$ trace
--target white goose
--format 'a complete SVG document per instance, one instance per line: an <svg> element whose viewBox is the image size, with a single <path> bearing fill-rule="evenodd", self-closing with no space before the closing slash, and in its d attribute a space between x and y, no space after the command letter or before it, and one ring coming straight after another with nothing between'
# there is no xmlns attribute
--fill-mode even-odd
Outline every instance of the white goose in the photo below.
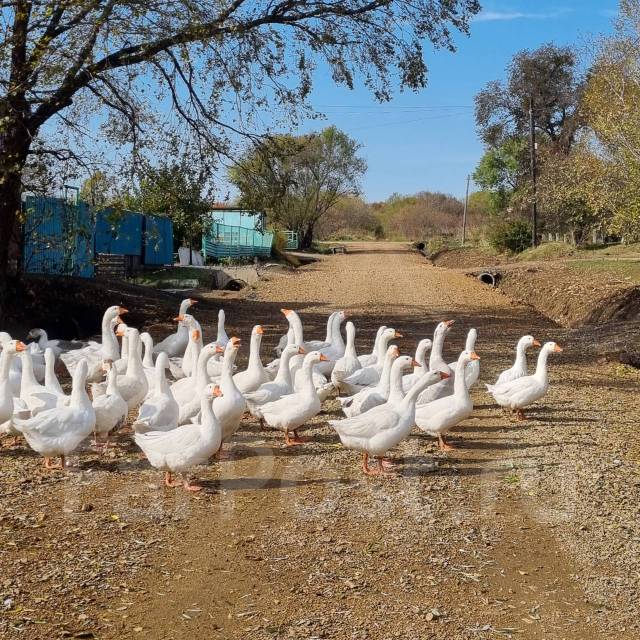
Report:
<svg viewBox="0 0 640 640"><path fill-rule="evenodd" d="M539 354L535 374L521 377L515 380L497 385L487 385L487 389L500 406L516 411L518 420L526 419L523 409L543 397L547 392L549 383L547 369L547 360L550 353L560 353L564 350L554 342L547 342L542 347Z"/></svg>
<svg viewBox="0 0 640 640"><path fill-rule="evenodd" d="M45 371L44 386L47 391L61 396L65 395L57 377L55 371L56 356L53 348L47 347L44 354L45 360Z"/></svg>
<svg viewBox="0 0 640 640"><path fill-rule="evenodd" d="M153 392L153 387L155 380L155 366L153 356L154 345L152 336L147 332L142 332L140 335L140 341L144 348L142 361L149 388L149 393Z"/></svg>
<svg viewBox="0 0 640 640"><path fill-rule="evenodd" d="M309 420L320 412L322 406L314 385L312 375L312 370L315 364L324 360L326 356L316 350L305 355L302 369L304 378L304 384L292 394L286 395L275 401L262 405L261 410L265 422L270 426L284 432L286 446L291 446L304 442L298 436L297 431Z"/></svg>
<svg viewBox="0 0 640 640"><path fill-rule="evenodd" d="M143 401L148 391L148 383L145 374L140 354L139 345L140 339L138 330L132 327L127 327L126 334L129 348L126 374L118 378L118 384L120 392L123 398L127 403L129 410L137 408ZM119 327L117 332L119 336L124 336L124 331Z"/></svg>
<svg viewBox="0 0 640 640"><path fill-rule="evenodd" d="M96 446L98 445L100 437L104 436L104 446L108 446L109 434L124 423L128 414L128 406L121 394L118 385L118 374L116 368L108 361L104 363L104 368L107 374L107 386L105 394L94 397L92 403L95 413L95 421L94 434Z"/></svg>
<svg viewBox="0 0 640 640"><path fill-rule="evenodd" d="M429 370L428 364L426 360L426 354L431 349L432 341L427 338L419 341L416 349L415 360L417 364L414 368L413 372L404 376L403 379L403 389L406 394L409 389L425 372Z"/></svg>
<svg viewBox="0 0 640 640"><path fill-rule="evenodd" d="M16 429L22 433L30 446L44 457L45 467L49 469L56 468L64 469L66 456L77 448L80 443L93 431L96 419L95 411L87 395L85 388L88 370L87 362L81 361L74 366L73 385L71 399L69 406L53 408L43 412L36 416L25 420L14 418L13 422ZM57 467L51 465L51 457L61 457L61 465Z"/></svg>
<svg viewBox="0 0 640 640"><path fill-rule="evenodd" d="M192 375L187 377L181 377L171 385L171 390L175 398L179 405L185 404L191 400L194 394L197 371L197 365ZM197 330L194 330L190 339L195 341L196 339ZM199 357L201 350L198 346L195 347ZM170 359L170 370L173 372L171 361L175 359Z"/></svg>
<svg viewBox="0 0 640 640"><path fill-rule="evenodd" d="M43 385L36 380L33 370L32 356L27 347L27 349L21 353L22 369L20 399L26 406L33 415L57 406L62 406L66 401L70 400L66 396L51 392Z"/></svg>
<svg viewBox="0 0 640 640"><path fill-rule="evenodd" d="M191 315L187 314L174 318L179 322L183 322L189 330L189 340L183 357L170 357L170 368L174 377L178 379L191 376L195 370L198 357L203 345L203 336L201 327L198 321Z"/></svg>
<svg viewBox="0 0 640 640"><path fill-rule="evenodd" d="M520 338L516 346L516 357L513 366L501 373L498 378L494 386L513 381L528 374L527 365L527 360L526 351L531 347L541 347L540 342L530 335L526 335Z"/></svg>
<svg viewBox="0 0 640 640"><path fill-rule="evenodd" d="M261 325L257 325L253 327L251 335L249 359L247 369L234 375L234 382L238 389L243 393L248 393L256 390L264 383L271 381L271 376L265 371L261 360L260 353L261 342L264 332Z"/></svg>
<svg viewBox="0 0 640 640"><path fill-rule="evenodd" d="M453 391L453 379L454 371L444 359L443 354L443 347L445 338L450 331L451 327L455 324L455 320L447 320L439 323L434 331L434 337L429 359L429 370L436 371L438 370L450 374L440 382L427 388L418 398L417 405L425 404L439 398L449 396Z"/></svg>
<svg viewBox="0 0 640 640"><path fill-rule="evenodd" d="M136 433L151 431L167 431L178 427L180 408L173 395L166 379L165 371L168 367L168 355L164 352L160 352L156 360L154 371L154 378L152 390L139 409L137 418L132 427Z"/></svg>
<svg viewBox="0 0 640 640"><path fill-rule="evenodd" d="M164 351L170 357L182 357L185 353L189 340L189 329L183 321L178 321L178 326L176 332L170 335L154 346L154 355ZM180 304L178 317L184 316L190 307L196 304L197 300L186 298Z"/></svg>
<svg viewBox="0 0 640 640"><path fill-rule="evenodd" d="M295 335L293 327L289 325L288 333L283 337L286 339L286 343L282 345L279 344L276 349L278 357L270 362L265 366L265 370L272 376L277 375L280 363L280 357L285 347L296 344L295 341Z"/></svg>
<svg viewBox="0 0 640 640"><path fill-rule="evenodd" d="M472 388L474 384L478 381L480 372L480 359L472 359L467 365L465 369L466 384L468 389ZM467 335L464 351L474 352L477 339L477 331L475 328L471 328ZM455 376L457 372L456 363L449 363L449 367L454 371L454 385L455 383Z"/></svg>
<svg viewBox="0 0 640 640"><path fill-rule="evenodd" d="M343 445L347 448L363 452L362 467L363 472L368 475L383 475L387 473L384 468L383 460L389 450L393 448L406 438L415 424L416 402L417 396L428 386L437 382L445 374L435 371L429 371L424 374L419 381L415 383L403 399L399 402L388 402L373 408L365 414L341 420L332 420L328 422L337 432ZM369 468L368 461L369 456L376 456L378 460L378 466L376 470Z"/></svg>
<svg viewBox="0 0 640 640"><path fill-rule="evenodd" d="M370 387L375 385L379 382L383 367L385 353L387 352L389 342L396 338L401 338L402 334L399 333L392 328L386 328L382 333L378 342L377 354L375 363L364 367L358 370L348 377L343 380L342 384L346 391L353 394L357 393L366 387Z"/></svg>
<svg viewBox="0 0 640 640"><path fill-rule="evenodd" d="M215 342L220 346L224 348L229 343L229 338L226 332L225 325L226 317L224 309L220 309L218 313L217 334Z"/></svg>
<svg viewBox="0 0 640 640"><path fill-rule="evenodd" d="M40 350L44 353L47 348L51 348L56 358L57 358L63 353L82 348L86 346L83 342L72 340L74 341L58 340L49 340L47 332L43 329L39 328L35 328L30 330L27 336L27 339L36 341Z"/></svg>
<svg viewBox="0 0 640 640"><path fill-rule="evenodd" d="M3 343L3 347L0 356L0 433L5 434L9 434L14 436L19 433L12 427L12 418L14 414L14 399L12 385L10 378L11 365L12 361L17 353L25 351L26 347L21 341L15 340L8 340Z"/></svg>
<svg viewBox="0 0 640 640"><path fill-rule="evenodd" d="M346 332L347 340L344 355L336 361L335 365L331 374L331 381L339 392L345 391L341 384L343 380L362 368L360 361L357 356L355 345L355 337L356 333L355 326L352 322L347 322L346 327Z"/></svg>
<svg viewBox="0 0 640 640"><path fill-rule="evenodd" d="M19 397L20 393L21 373L21 368L19 365L20 361L19 358L11 358L11 362L8 377L12 393L14 397ZM6 332L0 332L0 348L4 348L4 345L12 341L12 337ZM25 349L27 348L25 344Z"/></svg>
<svg viewBox="0 0 640 640"><path fill-rule="evenodd" d="M320 362L316 367L317 371L328 379L331 375L336 362L338 360L344 356L346 348L341 331L341 325L346 317L346 312L341 310L333 313L331 331L329 344L316 350L318 350L326 356L328 360ZM310 347L306 346L303 348L307 349Z"/></svg>
<svg viewBox="0 0 640 640"><path fill-rule="evenodd" d="M60 354L60 358L72 376L78 364L82 361L86 361L88 366L88 374L87 381L92 382L101 381L103 375L102 364L104 360L111 360L115 362L120 356L118 343L113 330L112 320L127 313L127 309L120 306L112 306L107 309L103 316L101 328L102 334L101 343L90 341L86 347Z"/></svg>
<svg viewBox="0 0 640 640"><path fill-rule="evenodd" d="M218 386L209 384L201 391L200 404L200 422L188 424L169 431L152 431L145 433L135 433L134 438L136 443L144 453L152 466L165 472L165 485L171 487L179 485L172 480L172 473L180 473L185 476L182 484L185 490L198 491L202 489L201 485L193 482L186 476L194 466L205 464L209 459L221 446L222 436L221 426L212 409L211 397L221 397L221 392Z"/></svg>
<svg viewBox="0 0 640 640"><path fill-rule="evenodd" d="M225 349L223 360L223 371L219 382L223 395L213 401L213 410L222 427L222 442L227 442L239 428L242 417L246 409L246 400L234 382L233 368L236 357L241 345L240 339L232 336ZM223 456L221 447L218 455Z"/></svg>
<svg viewBox="0 0 640 640"><path fill-rule="evenodd" d="M202 390L210 381L207 374L207 363L215 354L223 351L223 348L215 343L211 343L204 346L200 352L197 363L194 377L188 379L192 381L187 394L185 391L181 391L181 399L178 403L179 407L178 424L182 425L187 423L198 414L199 408L199 400Z"/></svg>
<svg viewBox="0 0 640 640"><path fill-rule="evenodd" d="M348 417L353 417L367 411L375 406L382 404L387 401L390 388L390 375L393 362L399 355L399 351L397 345L391 345L388 348L383 361L383 369L378 384L374 387L366 387L354 395L343 398L338 398L344 414Z"/></svg>
<svg viewBox="0 0 640 640"><path fill-rule="evenodd" d="M465 350L461 353L457 362L453 394L448 396L437 399L427 404L417 406L416 413L416 425L422 430L438 438L440 449L447 450L455 448L444 440L444 434L452 428L470 416L473 410L473 403L470 397L465 374L465 369L470 362L479 360L479 356L474 352Z"/></svg>
<svg viewBox="0 0 640 640"><path fill-rule="evenodd" d="M378 356L381 355L380 361L384 358L384 354L385 350L383 349L380 355L380 348L379 343L382 336L387 327L383 325L378 328L374 342L373 348L371 353L362 355L358 357L363 368L374 364L378 361Z"/></svg>
<svg viewBox="0 0 640 640"><path fill-rule="evenodd" d="M289 364L291 357L297 354L304 354L304 349L295 345L288 345L284 349L280 358L280 362L276 378L272 381L264 383L255 391L244 394L247 404L248 409L253 416L259 418L262 425L263 419L261 411L261 406L267 403L277 400L284 395L293 393L293 384Z"/></svg>

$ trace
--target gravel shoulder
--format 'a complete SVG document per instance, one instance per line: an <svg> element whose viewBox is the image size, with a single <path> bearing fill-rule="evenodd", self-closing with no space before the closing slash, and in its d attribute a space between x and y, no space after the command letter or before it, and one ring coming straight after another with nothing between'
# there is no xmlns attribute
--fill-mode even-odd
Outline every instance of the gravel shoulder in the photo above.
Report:
<svg viewBox="0 0 640 640"><path fill-rule="evenodd" d="M475 414L454 433L459 448L446 456L437 451L431 439L414 434L397 449L400 477L382 480L361 477L356 454L343 449L325 421L337 413L337 402L329 401L308 432L312 441L296 450L281 448L281 434L262 430L248 419L229 449L232 459L201 468L207 491L195 496L163 488L159 477L123 438L107 458L83 451L69 475L43 473L38 458L22 447L0 449L0 599L0 635L19 638L95 637L100 638L204 639L333 638L339 639L436 638L637 638L639 634L640 505L638 372L622 365L601 364L583 347L581 333L557 326L547 318L460 273L432 266L400 243L350 243L348 255L329 256L292 274L272 274L244 296L209 295L198 312L207 338L215 331L215 310L224 304L231 329L244 337L256 321L265 327L265 354L285 329L279 307L298 308L310 337L323 336L327 312L344 307L357 325L359 351L369 350L377 325L383 322L404 333L399 347L406 353L442 319L457 319L446 348L452 361L471 325L478 328L483 382L490 381L510 361L514 343L523 332L562 343L566 352L551 362L552 389L525 426L513 423L494 407L481 388L474 389ZM158 322L151 329L159 335L166 327Z"/></svg>

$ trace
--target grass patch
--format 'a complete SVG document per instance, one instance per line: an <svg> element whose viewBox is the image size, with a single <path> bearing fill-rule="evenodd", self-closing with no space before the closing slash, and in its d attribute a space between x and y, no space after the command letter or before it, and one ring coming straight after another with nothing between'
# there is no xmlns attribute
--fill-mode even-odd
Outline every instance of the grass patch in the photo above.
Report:
<svg viewBox="0 0 640 640"><path fill-rule="evenodd" d="M633 284L640 284L640 258L638 261L628 260L603 260L581 259L579 260L573 260L567 263L568 267L574 271L593 277L604 276L612 277L616 279L628 281Z"/></svg>
<svg viewBox="0 0 640 640"><path fill-rule="evenodd" d="M563 243L550 242L544 243L536 247L529 248L518 254L517 259L520 261L536 261L553 260L571 256L575 254L575 249L571 244Z"/></svg>
<svg viewBox="0 0 640 640"><path fill-rule="evenodd" d="M518 475L514 473L506 476L503 479L506 484L513 485L517 485L519 484L521 479L519 475Z"/></svg>

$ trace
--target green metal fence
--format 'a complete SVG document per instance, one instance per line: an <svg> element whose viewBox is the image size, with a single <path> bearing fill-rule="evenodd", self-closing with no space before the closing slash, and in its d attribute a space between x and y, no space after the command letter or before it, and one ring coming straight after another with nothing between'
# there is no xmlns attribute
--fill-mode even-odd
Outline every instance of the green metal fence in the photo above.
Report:
<svg viewBox="0 0 640 640"><path fill-rule="evenodd" d="M202 248L203 258L246 257L261 256L266 257L270 256L273 240L273 233L267 232L263 233L259 231L242 227L217 223L213 223L208 233L203 236Z"/></svg>

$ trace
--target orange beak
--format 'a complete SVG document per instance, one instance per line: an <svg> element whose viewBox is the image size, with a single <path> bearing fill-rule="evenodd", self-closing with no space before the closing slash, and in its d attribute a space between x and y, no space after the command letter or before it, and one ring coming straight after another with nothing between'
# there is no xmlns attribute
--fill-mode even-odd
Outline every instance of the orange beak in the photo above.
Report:
<svg viewBox="0 0 640 640"><path fill-rule="evenodd" d="M124 337L125 333L125 332L123 329L119 328L116 331L116 335L119 337Z"/></svg>
<svg viewBox="0 0 640 640"><path fill-rule="evenodd" d="M441 380L444 380L450 378L451 376L450 374L446 372L441 371L439 372Z"/></svg>
<svg viewBox="0 0 640 640"><path fill-rule="evenodd" d="M221 346L220 345L216 345L216 353L224 353L225 349Z"/></svg>
<svg viewBox="0 0 640 640"><path fill-rule="evenodd" d="M536 339L535 338L531 346L540 347L541 347L541 343Z"/></svg>
<svg viewBox="0 0 640 640"><path fill-rule="evenodd" d="M444 323L447 327L451 327L455 322L455 320L446 320L448 321L444 321Z"/></svg>
<svg viewBox="0 0 640 640"><path fill-rule="evenodd" d="M223 394L219 386L217 384L213 389L213 396L216 397L221 397Z"/></svg>
<svg viewBox="0 0 640 640"><path fill-rule="evenodd" d="M559 353L563 352L563 348L556 344L555 349L554 347L554 352Z"/></svg>
<svg viewBox="0 0 640 640"><path fill-rule="evenodd" d="M125 314L129 312L128 309L125 308L121 306L118 308L118 312L120 316L121 315Z"/></svg>
<svg viewBox="0 0 640 640"><path fill-rule="evenodd" d="M281 311L285 316L286 317L292 313L292 310L283 308Z"/></svg>
<svg viewBox="0 0 640 640"><path fill-rule="evenodd" d="M411 366L416 367L422 366L414 359L413 358L411 365Z"/></svg>
<svg viewBox="0 0 640 640"><path fill-rule="evenodd" d="M329 358L324 355L325 354L320 354L320 361L329 361Z"/></svg>
<svg viewBox="0 0 640 640"><path fill-rule="evenodd" d="M21 352L26 350L26 346L23 342L19 341L18 341L16 345L16 350L17 352Z"/></svg>
<svg viewBox="0 0 640 640"><path fill-rule="evenodd" d="M184 321L184 315L180 315L174 318L173 317L173 321L178 322Z"/></svg>
<svg viewBox="0 0 640 640"><path fill-rule="evenodd" d="M261 325L257 325L256 328L256 334L261 335L265 334L264 333L264 331Z"/></svg>
<svg viewBox="0 0 640 640"><path fill-rule="evenodd" d="M298 352L298 354L305 354L306 352L304 348L303 347L299 347Z"/></svg>
<svg viewBox="0 0 640 640"><path fill-rule="evenodd" d="M194 330L192 333L192 337L194 341L195 341L199 340L200 336L200 331L198 330Z"/></svg>
<svg viewBox="0 0 640 640"><path fill-rule="evenodd" d="M231 340L232 345L237 346L239 347L241 344L241 339L236 337L232 337Z"/></svg>
<svg viewBox="0 0 640 640"><path fill-rule="evenodd" d="M198 300L194 299L189 299L191 305L194 305L198 303Z"/></svg>
<svg viewBox="0 0 640 640"><path fill-rule="evenodd" d="M470 355L471 360L480 360L480 358L477 354L476 352L472 352Z"/></svg>
<svg viewBox="0 0 640 640"><path fill-rule="evenodd" d="M394 338L403 338L403 334L400 333L396 331L395 334Z"/></svg>

